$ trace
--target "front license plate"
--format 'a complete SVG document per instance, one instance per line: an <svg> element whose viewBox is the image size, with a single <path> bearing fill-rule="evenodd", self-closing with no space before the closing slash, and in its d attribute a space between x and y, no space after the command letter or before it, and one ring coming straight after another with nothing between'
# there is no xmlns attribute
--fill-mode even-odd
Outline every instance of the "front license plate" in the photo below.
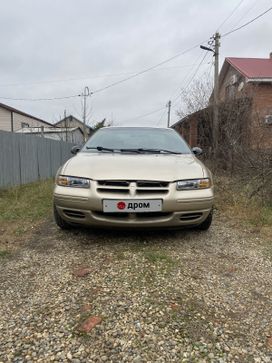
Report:
<svg viewBox="0 0 272 363"><path fill-rule="evenodd" d="M158 199L156 200L103 200L103 211L106 212L127 212L125 213L132 212L154 212L161 211L162 209L162 200Z"/></svg>

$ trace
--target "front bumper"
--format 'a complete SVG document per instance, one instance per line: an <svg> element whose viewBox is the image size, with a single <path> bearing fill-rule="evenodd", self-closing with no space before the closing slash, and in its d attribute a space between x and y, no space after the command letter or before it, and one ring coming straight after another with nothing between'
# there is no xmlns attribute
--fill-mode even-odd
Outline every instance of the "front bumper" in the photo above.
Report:
<svg viewBox="0 0 272 363"><path fill-rule="evenodd" d="M214 197L213 188L200 190L184 191L177 191L174 183L170 183L169 188L166 194L156 194L152 193L143 195L125 195L120 192L108 193L98 192L93 181L90 189L71 188L56 186L54 192L54 203L59 214L64 220L71 223L101 227L125 227L129 228L138 227L172 227L196 225L200 224L206 219L213 207ZM104 199L118 199L122 200L131 199L162 199L162 212L126 213L104 213L102 205Z"/></svg>

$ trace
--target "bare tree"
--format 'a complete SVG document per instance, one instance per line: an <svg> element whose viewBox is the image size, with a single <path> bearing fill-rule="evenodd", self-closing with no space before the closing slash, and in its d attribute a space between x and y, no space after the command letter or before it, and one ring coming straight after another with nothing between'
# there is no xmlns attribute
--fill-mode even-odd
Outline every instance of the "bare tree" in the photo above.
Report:
<svg viewBox="0 0 272 363"><path fill-rule="evenodd" d="M182 118L188 115L203 109L208 106L210 97L213 89L212 80L208 74L204 74L201 79L197 79L186 89L182 91L181 96L181 108L177 112L178 116Z"/></svg>
<svg viewBox="0 0 272 363"><path fill-rule="evenodd" d="M182 131L185 136L190 134L191 128L197 128L197 133L198 145L204 149L206 161L211 162L212 169L220 174L222 170L232 177L237 176L246 188L248 198L257 197L264 203L272 199L272 185L271 181L272 171L272 155L271 138L269 142L269 134L271 126L266 125L264 121L264 114L256 107L254 102L259 91L258 86L253 86L249 87L243 92L235 91L230 98L219 104L219 122L218 149L216 155L211 151L213 143L212 136L212 105L208 105L210 96L209 85L209 81L205 80L195 82L185 95L183 108L179 113L180 117L187 116L182 124Z"/></svg>

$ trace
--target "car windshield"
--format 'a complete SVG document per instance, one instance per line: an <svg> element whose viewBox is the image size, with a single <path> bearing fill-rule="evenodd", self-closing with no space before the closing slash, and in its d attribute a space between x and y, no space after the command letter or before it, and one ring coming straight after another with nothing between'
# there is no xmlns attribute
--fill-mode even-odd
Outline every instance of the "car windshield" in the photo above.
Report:
<svg viewBox="0 0 272 363"><path fill-rule="evenodd" d="M139 128L135 127L127 128L108 128L101 129L94 133L81 150L83 152L117 152L156 153L190 154L191 150L183 139L179 135L179 134L172 129L146 128Z"/></svg>

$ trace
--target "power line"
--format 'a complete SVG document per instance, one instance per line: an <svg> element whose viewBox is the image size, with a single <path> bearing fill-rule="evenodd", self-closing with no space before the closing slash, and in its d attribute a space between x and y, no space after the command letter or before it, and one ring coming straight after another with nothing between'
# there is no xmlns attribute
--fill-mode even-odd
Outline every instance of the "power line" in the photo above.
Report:
<svg viewBox="0 0 272 363"><path fill-rule="evenodd" d="M240 23L242 19L246 17L246 16L259 2L259 0L255 0L253 4L244 12L243 13L243 14L240 18L239 16L239 20L236 22L235 23L233 26L235 27Z"/></svg>
<svg viewBox="0 0 272 363"><path fill-rule="evenodd" d="M232 11L225 19L218 27L217 30L219 30L232 16L235 12L240 6L244 1L245 0L241 0L235 7Z"/></svg>
<svg viewBox="0 0 272 363"><path fill-rule="evenodd" d="M181 52L161 62L143 70L123 79L112 83L96 90L91 93L95 94L115 86L125 82L141 75L148 72L181 56L198 47L202 42ZM78 97L82 95L78 94L74 95L60 97L42 98L18 98L4 97L0 97L0 99L8 100L21 101L46 101L57 100L68 99ZM227 32L221 35L221 37L225 37L243 28L252 23L266 14L272 10L272 6L257 16L242 25ZM198 72L199 66L197 70ZM236 6L235 11L237 7Z"/></svg>
<svg viewBox="0 0 272 363"><path fill-rule="evenodd" d="M8 100L21 101L44 101L59 100L68 99L77 97L81 97L83 95L78 94L77 95L73 95L60 97L44 98L17 98L1 97L0 95L0 99Z"/></svg>
<svg viewBox="0 0 272 363"><path fill-rule="evenodd" d="M252 23L256 20L260 18L272 10L272 7L269 8L265 11L260 14L254 18L240 26L231 30L232 31L229 31L221 35L221 38L229 35L243 28Z"/></svg>
<svg viewBox="0 0 272 363"><path fill-rule="evenodd" d="M205 59L208 54L208 51L207 51L201 59L196 69L193 73L192 75L186 83L181 89L182 90L178 92L178 95L174 98L172 106L174 106L173 107L177 105L177 102L176 102L181 95L184 90L188 87L195 77L199 70ZM165 108L158 121L156 124L159 124L165 115L167 111L167 109ZM188 76L188 74L183 78L182 82L186 81L185 80ZM176 93L176 91L171 95L170 99L172 99L174 94ZM200 57L196 58L199 59ZM179 86L178 91L180 88Z"/></svg>
<svg viewBox="0 0 272 363"><path fill-rule="evenodd" d="M154 110L144 114L139 115L133 118L131 118L127 120L125 120L126 122L133 121L138 119L143 118L156 113L162 110L163 108L164 110L164 107L160 107L162 108L156 109Z"/></svg>
<svg viewBox="0 0 272 363"><path fill-rule="evenodd" d="M191 83L197 74L200 68L200 67L204 61L207 56L209 52L207 50L201 60L192 76L189 80L183 88L182 86L182 89L179 94L174 100L173 102L174 102L180 97L182 93ZM173 106L174 106L177 104L175 103Z"/></svg>
<svg viewBox="0 0 272 363"><path fill-rule="evenodd" d="M157 68L162 65L167 63L185 54L198 47L202 43L200 43L183 51L163 61L143 70L123 79L120 80L112 83L106 86L96 90L90 93L94 94L98 93L115 86L146 73ZM48 101L55 100L72 98L77 97L81 97L80 93L79 95L74 95L62 97L42 98L18 98L0 97L0 99L10 100L21 101Z"/></svg>
<svg viewBox="0 0 272 363"><path fill-rule="evenodd" d="M179 85L178 88L175 89L174 92L171 93L170 97L167 98L171 100L172 100L174 96L178 93L178 98L180 94L180 90L181 88ZM161 115L156 124L159 125L162 119L163 119L167 112L167 109L165 105L165 108ZM183 77L179 83L180 84L184 83L187 78L190 77L190 74L193 69L193 66L190 71ZM199 54L195 60L194 64L199 64L198 62L201 58L201 54ZM176 98L175 99L176 101Z"/></svg>
<svg viewBox="0 0 272 363"><path fill-rule="evenodd" d="M164 107L160 107L162 108L156 109L148 113L137 116L125 121L132 121L138 119L143 118L158 112L162 110L164 110L165 113L168 110ZM198 65L196 70L193 75L189 81L183 89L184 89L190 85L188 84L190 84L197 73L201 65L206 57L208 52L206 52L200 63ZM174 99L174 102L181 94L181 92L180 92L177 98ZM160 119L161 120L162 116Z"/></svg>
<svg viewBox="0 0 272 363"><path fill-rule="evenodd" d="M198 44L194 46L185 50L185 51L181 52L176 55L165 60L153 66L139 72L135 74L118 81L112 83L106 86L99 89L93 91L93 94L98 93L115 86L146 73L170 61L198 47L201 44ZM272 10L272 7L271 7L265 11L249 21L239 27L232 30L224 34L220 37L224 37L245 27L256 20L263 16L267 13ZM235 11L238 7L237 7L233 10ZM241 2L238 4L240 7Z"/></svg>
<svg viewBox="0 0 272 363"><path fill-rule="evenodd" d="M120 80L112 83L103 87L93 91L94 94L98 93L115 86L125 82L139 76L152 70L177 58L200 46L201 43L198 44L183 51L161 62L143 70L134 74L130 76Z"/></svg>
<svg viewBox="0 0 272 363"><path fill-rule="evenodd" d="M42 81L29 82L17 83L12 83L0 84L0 87L7 87L35 85L53 83L69 82L73 81L90 80L100 78L114 77L122 75L134 75L136 71L133 71L129 72L124 72L118 73L104 74L88 76L76 78L55 79ZM168 70L185 68L190 66L191 68L192 64L185 64L183 65L177 66L161 67L152 71L155 71Z"/></svg>
<svg viewBox="0 0 272 363"><path fill-rule="evenodd" d="M95 91L93 92L95 93L100 92L116 85L138 76L160 65L161 63L158 65L156 65L141 72L136 73L136 74L119 81L113 83L109 85ZM228 32L223 34L222 37L224 37L245 27L256 20L263 16L267 13L272 10L272 7L271 7L265 11L249 21L239 27L232 30ZM201 65L204 61L206 57L208 52L206 52L200 62L194 73L190 79L187 83L182 89L183 90L188 87L191 82L192 82L198 71ZM227 17L219 27L220 28L234 13L242 3L245 0L241 0L238 4L234 9L231 14ZM192 50L199 46L200 45L197 45L187 50L180 54L173 57L168 60L164 61L167 62L175 58L180 55L185 54L186 51ZM139 118L144 117L159 111L160 110L155 110L147 114L136 117ZM174 100L174 102L179 98L182 92L182 90ZM161 115L160 120L165 112L165 108L161 108L164 109L164 113Z"/></svg>

